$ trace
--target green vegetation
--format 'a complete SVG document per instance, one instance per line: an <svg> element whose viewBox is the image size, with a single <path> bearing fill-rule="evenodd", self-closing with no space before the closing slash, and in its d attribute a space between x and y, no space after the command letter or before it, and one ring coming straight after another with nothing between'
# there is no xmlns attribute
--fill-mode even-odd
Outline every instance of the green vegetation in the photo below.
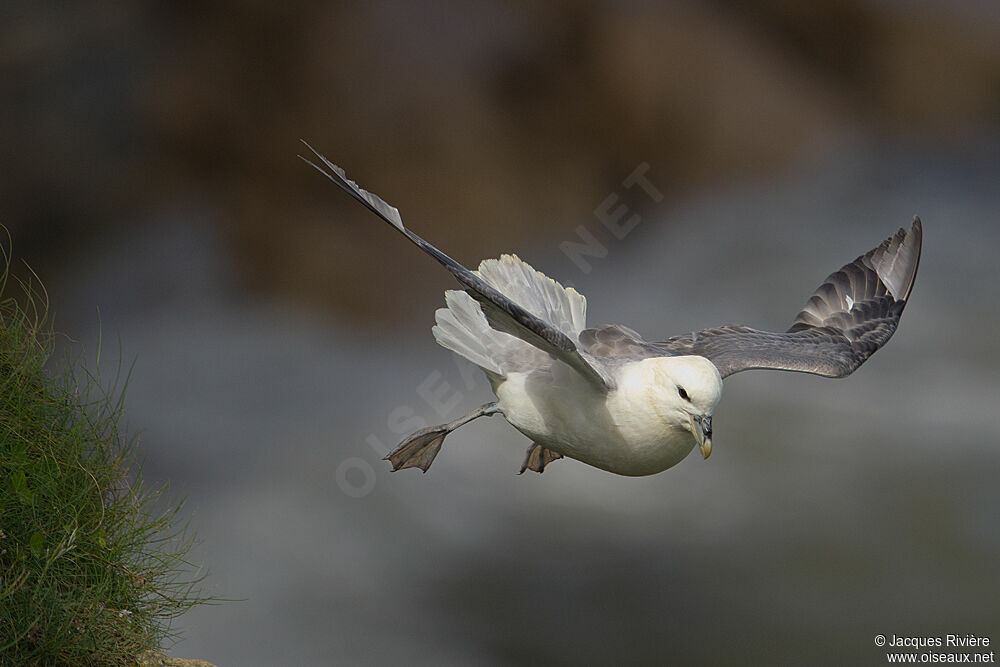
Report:
<svg viewBox="0 0 1000 667"><path fill-rule="evenodd" d="M166 502L160 489L145 488L134 458L135 437L125 437L120 427L125 380L118 376L106 385L98 372L84 370L79 358L71 358L51 374L54 336L46 323L47 298L36 280L22 281L10 277L10 245L0 244L0 665L135 665L145 651L156 649L171 636L171 619L206 599L197 596L198 575L184 558L192 543L184 526L175 527L180 504ZM8 294L10 286L21 287L16 299Z"/></svg>

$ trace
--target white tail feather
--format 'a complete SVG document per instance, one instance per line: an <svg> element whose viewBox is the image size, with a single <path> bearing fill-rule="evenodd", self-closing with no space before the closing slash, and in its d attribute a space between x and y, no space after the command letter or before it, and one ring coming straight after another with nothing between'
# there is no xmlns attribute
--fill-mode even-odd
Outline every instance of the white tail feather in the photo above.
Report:
<svg viewBox="0 0 1000 667"><path fill-rule="evenodd" d="M449 290L445 292L447 308L438 309L435 314L436 324L431 330L437 342L444 347L473 362L484 370L503 376L503 370L491 353L490 344L494 336L506 335L491 329L478 303L466 293L458 290Z"/></svg>
<svg viewBox="0 0 1000 667"><path fill-rule="evenodd" d="M438 343L471 361L487 372L501 376L509 372L526 370L543 366L551 358L548 354L513 336L490 327L479 303L463 290L448 290L445 294L447 307L436 311L436 324L432 330ZM585 328L586 298L571 288L565 288L513 255L502 255L500 259L483 260L477 272L480 277L506 296L536 316L557 327L576 341L580 331Z"/></svg>
<svg viewBox="0 0 1000 667"><path fill-rule="evenodd" d="M586 298L573 288L566 288L521 260L516 255L504 254L498 259L488 259L481 262L476 273L503 294L536 316L557 327L575 341L578 335L586 326Z"/></svg>

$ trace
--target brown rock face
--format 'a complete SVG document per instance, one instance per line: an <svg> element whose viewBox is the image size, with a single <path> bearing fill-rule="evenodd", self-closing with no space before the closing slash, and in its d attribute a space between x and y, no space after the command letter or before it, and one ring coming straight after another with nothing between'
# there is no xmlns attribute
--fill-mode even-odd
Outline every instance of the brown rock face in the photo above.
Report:
<svg viewBox="0 0 1000 667"><path fill-rule="evenodd" d="M650 164L649 177L668 198L732 179L757 179L795 167L804 157L858 131L947 142L971 133L1000 117L1000 44L987 21L939 5L848 0L687 3L483 3L421 7L293 2L158 8L138 4L125 14L111 5L70 18L40 6L0 29L0 99L10 100L0 117L4 143L0 217L28 254L51 258L91 240L98 231L179 204L203 208L231 246L241 280L252 288L320 306L339 317L376 322L401 309L413 316L438 303L448 279L294 158L302 137L347 169L354 179L399 207L410 226L467 265L508 250L569 239L578 225L594 223L594 211L641 162ZM414 289L406 302L379 298L401 277L436 289Z"/></svg>

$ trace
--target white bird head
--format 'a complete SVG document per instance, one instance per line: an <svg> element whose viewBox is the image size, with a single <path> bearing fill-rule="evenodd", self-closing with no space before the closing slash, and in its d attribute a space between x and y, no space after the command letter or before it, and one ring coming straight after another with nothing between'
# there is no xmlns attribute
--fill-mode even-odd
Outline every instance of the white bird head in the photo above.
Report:
<svg viewBox="0 0 1000 667"><path fill-rule="evenodd" d="M653 376L647 394L661 420L674 428L689 431L697 443L704 458L708 458L712 450L712 414L722 395L722 378L715 365L706 358L699 356L675 356L646 359L642 363L647 365Z"/></svg>

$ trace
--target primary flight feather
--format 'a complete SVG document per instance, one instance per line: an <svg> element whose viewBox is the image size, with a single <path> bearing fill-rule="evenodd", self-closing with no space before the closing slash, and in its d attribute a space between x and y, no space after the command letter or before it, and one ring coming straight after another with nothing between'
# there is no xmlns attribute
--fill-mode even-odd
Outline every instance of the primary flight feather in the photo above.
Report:
<svg viewBox="0 0 1000 667"><path fill-rule="evenodd" d="M651 343L624 325L586 326L586 298L573 289L564 287L511 254L484 261L472 272L405 227L396 208L347 179L345 172L306 144L323 165L303 159L376 215L386 221L451 272L463 289L446 291L446 307L438 310L432 331L438 343L478 365L488 377L497 399L454 421L420 430L406 438L387 457L395 470L417 466L426 473L448 433L481 416L499 414L532 440L521 469L542 472L551 461L566 457L621 475L638 476L658 473L678 463L698 445L705 459L712 452L712 415L722 393L723 377L752 368L795 371L840 378L853 372L892 337L913 287L921 253L922 228L920 219L828 277L807 302L788 330L780 334L739 325L720 326Z"/></svg>

